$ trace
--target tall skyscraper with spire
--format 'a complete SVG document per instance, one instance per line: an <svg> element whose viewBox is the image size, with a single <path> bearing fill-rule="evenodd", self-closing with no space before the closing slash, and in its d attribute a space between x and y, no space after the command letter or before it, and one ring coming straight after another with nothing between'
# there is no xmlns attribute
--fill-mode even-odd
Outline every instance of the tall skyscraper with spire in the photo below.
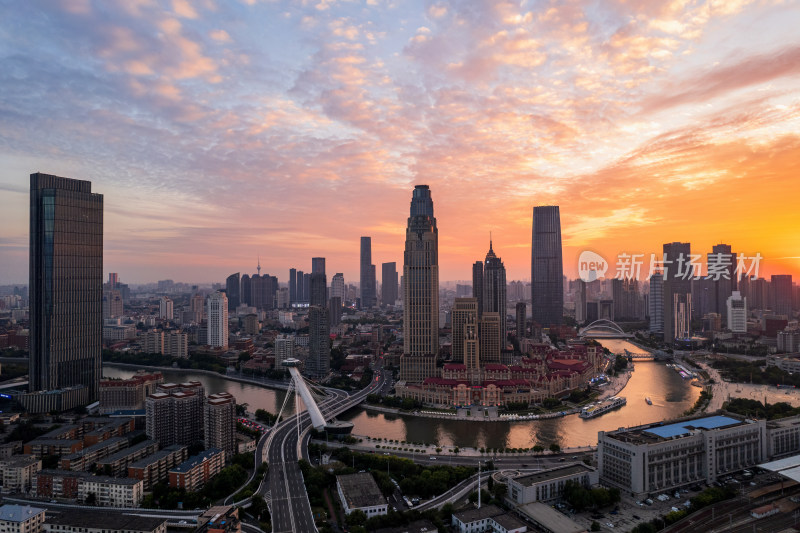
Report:
<svg viewBox="0 0 800 533"><path fill-rule="evenodd" d="M499 345L498 350L501 352L506 340L507 314L506 308L507 296L506 273L504 265L501 259L494 254L491 238L490 241L490 248L485 258L483 265L483 277L481 303L479 307L482 309L482 313L498 313L500 318Z"/></svg>
<svg viewBox="0 0 800 533"><path fill-rule="evenodd" d="M91 192L91 182L36 173L30 175L30 231L29 264L30 314L29 390L34 394L21 395L18 399L28 411L36 413L66 410L97 400L101 372L103 257L103 195ZM49 394L35 394L46 390Z"/></svg>
<svg viewBox="0 0 800 533"><path fill-rule="evenodd" d="M436 358L439 346L438 340L439 296L438 233L430 189L428 185L417 185L413 191L406 233L403 272L404 333L404 352L401 358L400 379L411 382L419 382L436 374Z"/></svg>
<svg viewBox="0 0 800 533"><path fill-rule="evenodd" d="M533 211L532 235L531 285L532 295L532 315L533 321L544 327L561 324L563 319L563 269L559 206L534 206Z"/></svg>

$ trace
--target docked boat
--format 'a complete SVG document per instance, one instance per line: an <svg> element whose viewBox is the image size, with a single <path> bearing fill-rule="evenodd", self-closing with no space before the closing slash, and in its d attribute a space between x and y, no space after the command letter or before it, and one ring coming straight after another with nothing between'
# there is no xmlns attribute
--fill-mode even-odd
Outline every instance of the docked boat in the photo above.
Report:
<svg viewBox="0 0 800 533"><path fill-rule="evenodd" d="M614 396L597 403L586 406L580 412L579 417L584 418L593 418L601 415L609 411L625 405L627 401L625 397L618 397Z"/></svg>
<svg viewBox="0 0 800 533"><path fill-rule="evenodd" d="M653 403L650 397L646 397L645 400L648 405L652 405Z"/></svg>

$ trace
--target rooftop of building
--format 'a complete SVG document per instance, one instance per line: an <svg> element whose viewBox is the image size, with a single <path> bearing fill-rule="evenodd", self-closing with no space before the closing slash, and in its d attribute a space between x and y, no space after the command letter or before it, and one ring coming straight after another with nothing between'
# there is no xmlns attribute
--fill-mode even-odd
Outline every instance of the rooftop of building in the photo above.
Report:
<svg viewBox="0 0 800 533"><path fill-rule="evenodd" d="M466 524L487 518L495 517L504 513L500 508L494 505L485 505L479 508L469 509L453 513L454 517L461 522Z"/></svg>
<svg viewBox="0 0 800 533"><path fill-rule="evenodd" d="M127 448L127 438L123 437L114 437L101 441L93 445L86 447L79 451L69 454L63 456L62 459L73 460L90 454L96 451L104 449L108 447L114 446L124 442Z"/></svg>
<svg viewBox="0 0 800 533"><path fill-rule="evenodd" d="M492 517L492 519L501 526L507 531L525 527L526 525L523 521L516 517L510 514L506 513Z"/></svg>
<svg viewBox="0 0 800 533"><path fill-rule="evenodd" d="M48 446L71 446L77 444L82 444L83 441L80 439L66 439L44 438L40 438L42 437L30 441L25 445L35 446L39 446L43 445Z"/></svg>
<svg viewBox="0 0 800 533"><path fill-rule="evenodd" d="M134 516L117 512L105 511L99 512L80 510L68 510L55 512L47 511L47 524L66 526L74 528L83 528L82 532L88 529L101 529L105 531L146 532L152 532L159 528L166 520L165 518Z"/></svg>
<svg viewBox="0 0 800 533"><path fill-rule="evenodd" d="M621 428L615 431L609 432L606 435L617 440L633 444L652 444L678 438L687 437L701 431L713 431L746 425L752 421L727 413L707 416L691 418L668 424L662 423L657 423L629 428Z"/></svg>
<svg viewBox="0 0 800 533"><path fill-rule="evenodd" d="M97 461L97 465L108 464L144 449L157 443L156 441L148 439L129 447L125 448Z"/></svg>
<svg viewBox="0 0 800 533"><path fill-rule="evenodd" d="M347 502L348 508L361 508L386 504L386 501L373 477L370 473L355 473L357 474L341 475L337 475L337 481Z"/></svg>
<svg viewBox="0 0 800 533"><path fill-rule="evenodd" d="M517 510L539 526L542 530L555 533L583 533L588 529L580 525L568 517L549 506L540 502L535 502L518 507Z"/></svg>
<svg viewBox="0 0 800 533"><path fill-rule="evenodd" d="M0 506L0 521L13 522L23 522L41 513L45 513L45 510L40 508L24 505L7 504Z"/></svg>
<svg viewBox="0 0 800 533"><path fill-rule="evenodd" d="M171 469L170 472L185 473L190 471L197 466L219 454L223 453L222 450L215 448L210 448L188 459L179 465Z"/></svg>
<svg viewBox="0 0 800 533"><path fill-rule="evenodd" d="M44 469L38 472L38 475L53 477L76 478L80 478L86 481L116 485L135 485L142 482L139 479L119 477L119 478L108 476L96 476L88 472L56 469Z"/></svg>
<svg viewBox="0 0 800 533"><path fill-rule="evenodd" d="M186 446L180 445L171 445L150 455L130 464L129 467L138 468L146 467L156 462L161 460L169 455L186 448Z"/></svg>
<svg viewBox="0 0 800 533"><path fill-rule="evenodd" d="M526 486L531 486L535 484L591 472L593 469L585 464L577 463L549 469L534 473L520 476L513 479L514 482Z"/></svg>
<svg viewBox="0 0 800 533"><path fill-rule="evenodd" d="M32 455L12 455L4 459L0 459L0 463L4 464L4 465L13 467L26 466L36 463L41 460Z"/></svg>
<svg viewBox="0 0 800 533"><path fill-rule="evenodd" d="M375 533L424 533L428 532L432 533L438 531L435 525L427 519L423 519L421 520L417 520L412 522L407 525L391 527L375 530Z"/></svg>

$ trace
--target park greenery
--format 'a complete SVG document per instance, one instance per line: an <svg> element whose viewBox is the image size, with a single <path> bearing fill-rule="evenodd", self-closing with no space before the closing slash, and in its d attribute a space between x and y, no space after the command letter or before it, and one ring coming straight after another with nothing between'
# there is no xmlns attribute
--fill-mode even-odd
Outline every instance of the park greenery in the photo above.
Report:
<svg viewBox="0 0 800 533"><path fill-rule="evenodd" d="M694 405L683 413L684 416L689 416L694 414L699 411L703 410L707 407L713 396L712 392L709 390L703 390L700 394Z"/></svg>
<svg viewBox="0 0 800 533"><path fill-rule="evenodd" d="M410 398L401 398L393 396L388 396L384 397L376 394L369 394L366 398L367 403L378 405L382 405L386 407L395 408L406 410L413 410L422 408L424 404L421 401Z"/></svg>
<svg viewBox="0 0 800 533"><path fill-rule="evenodd" d="M715 361L712 364L713 368L717 369L725 380L740 383L746 383L774 385L782 384L800 387L800 374L791 374L776 367L772 366L765 367L765 360L750 361L746 361L727 359Z"/></svg>
<svg viewBox="0 0 800 533"><path fill-rule="evenodd" d="M222 374L226 374L226 366L217 358L210 354L196 353L190 354L188 358L173 358L167 355L149 353L136 353L110 350L105 348L102 353L102 358L103 362L131 364L145 366L154 366L171 367L174 365L181 369L194 370L207 370Z"/></svg>
<svg viewBox="0 0 800 533"><path fill-rule="evenodd" d="M615 488L608 489L603 487L588 488L581 484L569 479L564 486L563 499L574 509L579 512L588 509L599 509L619 503L621 497L619 489Z"/></svg>
<svg viewBox="0 0 800 533"><path fill-rule="evenodd" d="M727 411L749 417L770 420L791 416L800 415L800 408L796 408L786 402L780 402L766 405L760 401L746 398L734 398L724 404L723 407Z"/></svg>

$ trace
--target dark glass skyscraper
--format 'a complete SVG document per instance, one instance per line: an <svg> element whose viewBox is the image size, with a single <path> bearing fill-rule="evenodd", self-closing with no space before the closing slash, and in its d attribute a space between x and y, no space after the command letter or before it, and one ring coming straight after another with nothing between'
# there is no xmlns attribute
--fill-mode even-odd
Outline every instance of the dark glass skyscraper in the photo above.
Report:
<svg viewBox="0 0 800 533"><path fill-rule="evenodd" d="M382 275L381 298L381 303L385 306L394 305L398 297L398 275L395 262L382 263Z"/></svg>
<svg viewBox="0 0 800 533"><path fill-rule="evenodd" d="M226 279L226 293L228 300L228 305L229 311L234 311L240 305L240 273L238 272L231 275Z"/></svg>
<svg viewBox="0 0 800 533"><path fill-rule="evenodd" d="M532 239L531 287L532 293L532 320L542 326L561 325L563 317L563 276L562 249L560 225L560 214L558 206L535 206L533 210Z"/></svg>
<svg viewBox="0 0 800 533"><path fill-rule="evenodd" d="M485 258L483 265L483 278L482 295L480 298L480 302L481 313L498 313L500 317L500 343L499 350L501 351L505 344L507 323L507 316L506 303L507 299L506 270L502 261L494 252L490 240L490 248Z"/></svg>
<svg viewBox="0 0 800 533"><path fill-rule="evenodd" d="M327 284L324 258L314 258L310 280L309 335L309 354L304 367L307 375L314 378L324 378L330 370L330 317L327 305Z"/></svg>
<svg viewBox="0 0 800 533"><path fill-rule="evenodd" d="M37 412L68 409L97 400L101 372L103 256L103 195L91 193L91 182L38 173L30 175L30 319L31 325L29 391L61 391L56 394L42 395L32 394L20 399L28 410Z"/></svg>
<svg viewBox="0 0 800 533"><path fill-rule="evenodd" d="M663 244L664 275L663 280L663 299L664 341L671 344L678 338L687 338L691 333L692 299L692 280L694 272L690 265L691 243L672 242Z"/></svg>
<svg viewBox="0 0 800 533"><path fill-rule="evenodd" d="M371 237L361 236L360 261L360 283L361 309L367 309L376 306L376 282L371 261Z"/></svg>
<svg viewBox="0 0 800 533"><path fill-rule="evenodd" d="M291 268L289 272L289 282L288 286L289 292L289 300L291 304L297 301L297 271L295 268Z"/></svg>

